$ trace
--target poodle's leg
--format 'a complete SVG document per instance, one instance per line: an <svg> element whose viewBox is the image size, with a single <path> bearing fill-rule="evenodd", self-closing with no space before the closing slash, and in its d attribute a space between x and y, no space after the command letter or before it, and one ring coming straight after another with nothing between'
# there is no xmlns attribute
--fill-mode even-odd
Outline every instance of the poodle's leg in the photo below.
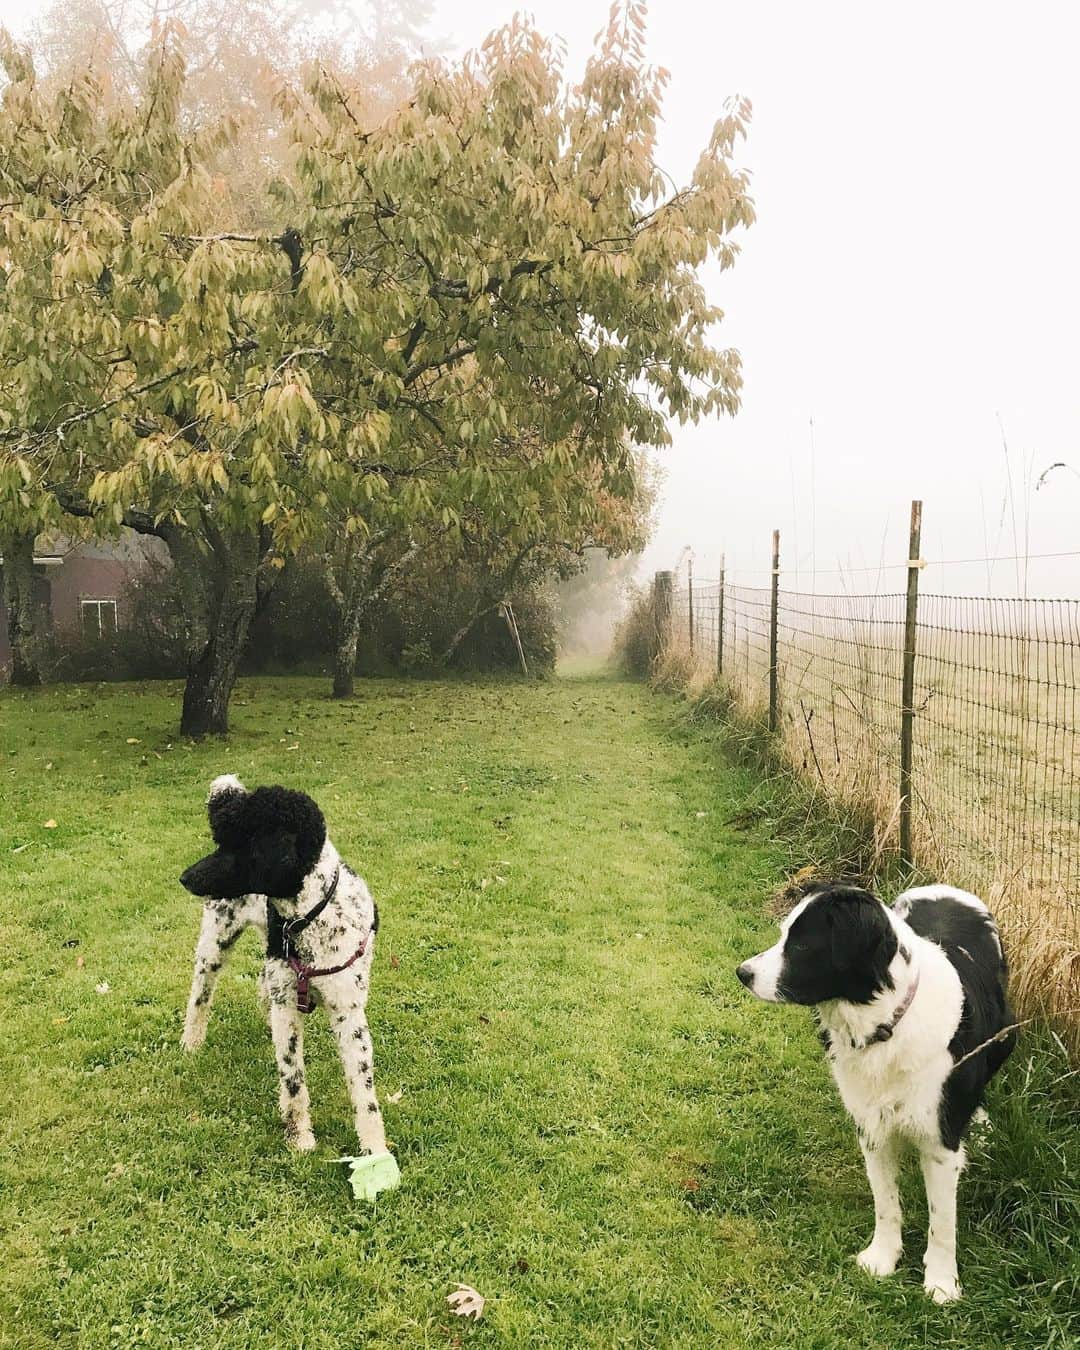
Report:
<svg viewBox="0 0 1080 1350"><path fill-rule="evenodd" d="M374 1087L374 1071L372 1041L366 1019L366 981L362 974L358 981L348 981L341 995L335 989L333 998L327 996L327 1006L333 1031L336 1038L354 1114L355 1127L362 1150L372 1153L386 1152L385 1130Z"/></svg>
<svg viewBox="0 0 1080 1350"><path fill-rule="evenodd" d="M204 905L198 942L196 948L194 970L181 1044L189 1052L198 1048L204 1043L215 986L226 956L244 929L252 921L246 905L231 905L221 901L209 901Z"/></svg>
<svg viewBox="0 0 1080 1350"><path fill-rule="evenodd" d="M303 1016L297 1009L294 976L284 963L267 961L264 982L270 998L270 1027L277 1064L279 1084L279 1106L287 1145L305 1153L316 1148L310 1115L310 1103L305 1073L303 1051Z"/></svg>

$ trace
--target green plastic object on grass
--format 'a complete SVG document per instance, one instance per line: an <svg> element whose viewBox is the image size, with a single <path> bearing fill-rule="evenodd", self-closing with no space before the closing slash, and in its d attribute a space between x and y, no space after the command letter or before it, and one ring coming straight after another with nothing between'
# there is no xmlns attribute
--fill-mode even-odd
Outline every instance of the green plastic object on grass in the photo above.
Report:
<svg viewBox="0 0 1080 1350"><path fill-rule="evenodd" d="M381 1192L396 1188L400 1182L400 1172L395 1158L390 1152L357 1157L343 1157L341 1161L350 1164L349 1176L355 1199L371 1201Z"/></svg>

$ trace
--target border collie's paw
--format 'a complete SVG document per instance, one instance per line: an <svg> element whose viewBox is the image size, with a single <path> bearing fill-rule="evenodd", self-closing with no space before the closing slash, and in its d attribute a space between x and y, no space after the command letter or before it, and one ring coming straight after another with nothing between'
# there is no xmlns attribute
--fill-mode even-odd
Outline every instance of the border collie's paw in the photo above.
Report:
<svg viewBox="0 0 1080 1350"><path fill-rule="evenodd" d="M872 1276L879 1278L891 1276L895 1271L901 1252L901 1248L888 1248L872 1243L855 1257L856 1262L861 1269Z"/></svg>
<svg viewBox="0 0 1080 1350"><path fill-rule="evenodd" d="M956 1276L931 1276L928 1272L924 1284L924 1290L933 1300L937 1304L941 1305L958 1300L962 1294L962 1289Z"/></svg>

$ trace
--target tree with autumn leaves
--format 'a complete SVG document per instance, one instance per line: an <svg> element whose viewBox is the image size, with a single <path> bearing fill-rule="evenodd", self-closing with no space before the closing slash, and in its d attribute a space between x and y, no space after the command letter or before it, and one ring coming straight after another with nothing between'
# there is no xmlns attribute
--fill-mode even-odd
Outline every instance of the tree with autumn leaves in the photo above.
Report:
<svg viewBox="0 0 1080 1350"><path fill-rule="evenodd" d="M732 231L753 221L745 176L731 165L749 110L737 103L718 124L687 186L671 192L652 153L664 74L646 68L641 45L642 4L617 6L579 85L566 83L558 49L518 19L453 68L435 61L416 68L410 98L375 120L345 81L322 66L277 101L293 145L289 174L268 186L264 230L228 217L214 161L235 130L230 118L194 131L180 117L184 67L178 38L167 30L156 45L141 98L115 106L89 75L46 98L26 58L7 44L0 142L0 545L16 558L15 543L76 514L106 530L124 525L165 540L183 583L189 669L181 729L195 735L226 730L229 697L249 625L289 553L314 546L325 553L340 603L342 672L376 590L423 549L487 551L493 570L634 542L627 506L641 489L637 446L666 444L669 424L737 408L739 357L712 345L718 313L706 300L698 273L706 258L735 259Z"/></svg>

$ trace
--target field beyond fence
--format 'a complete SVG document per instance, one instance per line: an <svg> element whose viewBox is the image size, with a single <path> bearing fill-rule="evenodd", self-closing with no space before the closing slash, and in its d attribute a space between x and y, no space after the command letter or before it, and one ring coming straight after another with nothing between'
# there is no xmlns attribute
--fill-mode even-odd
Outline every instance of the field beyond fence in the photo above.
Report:
<svg viewBox="0 0 1080 1350"><path fill-rule="evenodd" d="M806 783L873 828L876 857L899 854L914 872L969 889L985 898L1001 921L1012 965L1014 998L1023 1013L1049 1013L1076 1053L1080 1051L1080 764L1077 741L1077 679L1080 662L1080 601L914 594L821 594L786 589L778 566L775 585L756 587L658 574L654 597L659 641L694 686L718 679L738 718L770 727L776 752ZM902 748L905 720L911 742L905 763ZM906 644L910 685L906 700L904 682ZM901 794L902 770L911 790Z"/></svg>

